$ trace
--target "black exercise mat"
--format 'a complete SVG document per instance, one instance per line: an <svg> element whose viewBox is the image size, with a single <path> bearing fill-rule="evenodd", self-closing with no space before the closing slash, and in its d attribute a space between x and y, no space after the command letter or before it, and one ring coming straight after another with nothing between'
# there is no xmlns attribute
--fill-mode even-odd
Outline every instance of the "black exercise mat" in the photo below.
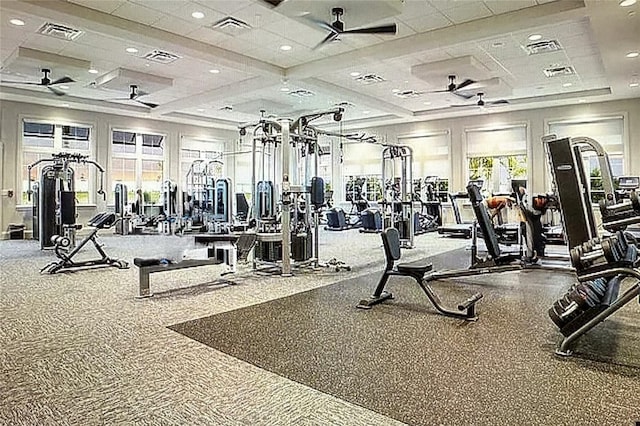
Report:
<svg viewBox="0 0 640 426"><path fill-rule="evenodd" d="M581 339L578 357L561 359L552 354L560 335L547 317L547 308L575 281L571 275L539 271L522 271L432 283L444 302L450 306L479 290L486 296L478 305L480 320L474 324L438 315L415 282L405 278L392 278L388 286L396 298L365 312L354 307L359 300L372 292L379 274L371 274L281 299L175 325L171 329L223 352L303 384L410 424L477 425L518 424L551 425L625 425L640 419L640 341L637 323L640 313L637 302L629 305ZM435 268L464 267L468 262L468 252L458 250L432 258Z"/></svg>

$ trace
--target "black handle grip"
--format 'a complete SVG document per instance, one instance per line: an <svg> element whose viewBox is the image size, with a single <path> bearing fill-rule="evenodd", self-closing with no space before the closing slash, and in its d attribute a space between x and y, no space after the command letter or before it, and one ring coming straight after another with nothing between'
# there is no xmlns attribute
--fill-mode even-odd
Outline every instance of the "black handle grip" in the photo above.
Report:
<svg viewBox="0 0 640 426"><path fill-rule="evenodd" d="M477 293L472 296L463 302L459 304L458 305L458 310L462 311L476 304L479 300L483 298L483 297L482 293Z"/></svg>

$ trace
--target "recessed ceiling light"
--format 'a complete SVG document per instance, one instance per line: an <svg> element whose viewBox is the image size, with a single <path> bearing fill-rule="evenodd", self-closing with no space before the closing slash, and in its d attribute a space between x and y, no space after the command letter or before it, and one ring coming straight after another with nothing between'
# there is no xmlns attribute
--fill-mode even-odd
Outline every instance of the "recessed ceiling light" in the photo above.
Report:
<svg viewBox="0 0 640 426"><path fill-rule="evenodd" d="M636 0L621 0L619 4L622 7L626 7L634 5L636 2Z"/></svg>
<svg viewBox="0 0 640 426"><path fill-rule="evenodd" d="M62 103L62 107L69 107L69 104L68 103L64 103L63 105Z"/></svg>
<svg viewBox="0 0 640 426"><path fill-rule="evenodd" d="M127 51L125 52L132 53L137 53L138 51L139 50L133 47L129 47L125 49Z"/></svg>
<svg viewBox="0 0 640 426"><path fill-rule="evenodd" d="M503 42L493 42L491 46L495 48L505 47L505 43Z"/></svg>
<svg viewBox="0 0 640 426"><path fill-rule="evenodd" d="M69 89L69 86L65 85L62 85L57 87L61 88L59 89L65 90Z"/></svg>
<svg viewBox="0 0 640 426"><path fill-rule="evenodd" d="M542 35L538 34L533 34L528 37L528 39L531 41L537 41L541 39L542 39Z"/></svg>
<svg viewBox="0 0 640 426"><path fill-rule="evenodd" d="M366 110L361 112L364 114L368 114L371 112L367 110Z"/></svg>
<svg viewBox="0 0 640 426"><path fill-rule="evenodd" d="M150 67L150 64L148 63L143 64L147 67Z"/></svg>
<svg viewBox="0 0 640 426"><path fill-rule="evenodd" d="M196 11L192 13L192 17L196 19L201 19L205 17L204 13L199 11Z"/></svg>
<svg viewBox="0 0 640 426"><path fill-rule="evenodd" d="M640 56L640 53L636 51L632 52L630 52L626 54L626 57L629 58L635 58L639 56Z"/></svg>
<svg viewBox="0 0 640 426"><path fill-rule="evenodd" d="M584 99L579 99L578 102L580 103L584 103L587 101Z"/></svg>
<svg viewBox="0 0 640 426"><path fill-rule="evenodd" d="M357 71L353 71L355 72L351 72L350 75L350 76L354 77L358 77L361 73Z"/></svg>
<svg viewBox="0 0 640 426"><path fill-rule="evenodd" d="M95 69L89 69L88 72L92 74L97 74L99 71Z"/></svg>
<svg viewBox="0 0 640 426"><path fill-rule="evenodd" d="M12 25L19 26L24 26L25 24L25 22L19 19L10 19L10 21L9 21Z"/></svg>
<svg viewBox="0 0 640 426"><path fill-rule="evenodd" d="M400 92L400 89L395 88L393 89L392 90L393 93L397 93Z"/></svg>
<svg viewBox="0 0 640 426"><path fill-rule="evenodd" d="M281 45L280 48L280 50L284 51L288 51L292 50L292 47L289 45Z"/></svg>
<svg viewBox="0 0 640 426"><path fill-rule="evenodd" d="M217 74L220 73L220 70L216 69L210 69L209 72L213 74Z"/></svg>
<svg viewBox="0 0 640 426"><path fill-rule="evenodd" d="M290 89L287 87L283 87L279 89L281 90L280 91L284 92L288 92Z"/></svg>
<svg viewBox="0 0 640 426"><path fill-rule="evenodd" d="M563 87L571 87L572 85L572 83L568 82L566 83L565 84L564 82Z"/></svg>
<svg viewBox="0 0 640 426"><path fill-rule="evenodd" d="M204 112L205 110L206 109L199 108L198 107L197 112Z"/></svg>
<svg viewBox="0 0 640 426"><path fill-rule="evenodd" d="M431 105L431 102L430 102L426 101L428 102L423 102L423 104L429 106L427 105Z"/></svg>
<svg viewBox="0 0 640 426"><path fill-rule="evenodd" d="M639 83L635 82L634 83L630 83L629 86L632 87L639 87Z"/></svg>

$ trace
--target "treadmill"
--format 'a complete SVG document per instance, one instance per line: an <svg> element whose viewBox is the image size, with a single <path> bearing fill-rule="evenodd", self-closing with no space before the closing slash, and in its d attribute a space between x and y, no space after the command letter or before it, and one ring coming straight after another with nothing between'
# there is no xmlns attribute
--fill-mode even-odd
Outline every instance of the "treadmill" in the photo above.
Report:
<svg viewBox="0 0 640 426"><path fill-rule="evenodd" d="M437 230L440 235L455 237L471 238L472 232L473 222L462 222L459 206L457 200L462 199L469 199L468 192L451 193L448 194L453 210L456 223L443 225L438 227ZM484 181L479 179L477 180L470 180L467 185L475 185L480 189L483 187Z"/></svg>

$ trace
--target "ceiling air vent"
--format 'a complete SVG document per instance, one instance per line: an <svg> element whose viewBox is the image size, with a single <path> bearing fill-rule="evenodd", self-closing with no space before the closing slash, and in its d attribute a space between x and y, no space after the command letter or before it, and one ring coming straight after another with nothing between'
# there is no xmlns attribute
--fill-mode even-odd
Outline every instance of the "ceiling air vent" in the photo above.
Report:
<svg viewBox="0 0 640 426"><path fill-rule="evenodd" d="M354 79L364 84L370 84L384 82L385 80L384 78L378 75L370 73L371 74L364 74Z"/></svg>
<svg viewBox="0 0 640 426"><path fill-rule="evenodd" d="M546 77L554 77L558 76L571 75L575 73L572 67L568 66L553 66L555 67L551 67L544 69L544 73Z"/></svg>
<svg viewBox="0 0 640 426"><path fill-rule="evenodd" d="M544 53L557 51L562 49L562 48L557 40L551 40L549 41L541 41L529 44L524 47L528 55L532 55Z"/></svg>
<svg viewBox="0 0 640 426"><path fill-rule="evenodd" d="M225 32L233 34L245 29L250 29L252 26L245 22L235 18L228 16L218 21L211 25L211 28Z"/></svg>
<svg viewBox="0 0 640 426"><path fill-rule="evenodd" d="M223 106L225 107L221 107L220 110L221 111L229 112L233 111L233 107L231 106Z"/></svg>
<svg viewBox="0 0 640 426"><path fill-rule="evenodd" d="M84 31L79 30L69 27L63 25L51 23L46 23L40 27L37 32L41 34L61 39L72 41L78 38Z"/></svg>
<svg viewBox="0 0 640 426"><path fill-rule="evenodd" d="M168 64L173 62L181 58L180 56L167 52L159 50L154 50L148 53L144 57L144 59L155 62L164 64Z"/></svg>
<svg viewBox="0 0 640 426"><path fill-rule="evenodd" d="M297 90L289 92L290 95L293 96L302 98L305 97L310 97L315 95L316 94L312 92L304 89L301 89Z"/></svg>
<svg viewBox="0 0 640 426"><path fill-rule="evenodd" d="M422 92L418 92L413 90L406 90L404 91L400 91L395 93L396 96L404 99L415 98L416 98L422 95Z"/></svg>

